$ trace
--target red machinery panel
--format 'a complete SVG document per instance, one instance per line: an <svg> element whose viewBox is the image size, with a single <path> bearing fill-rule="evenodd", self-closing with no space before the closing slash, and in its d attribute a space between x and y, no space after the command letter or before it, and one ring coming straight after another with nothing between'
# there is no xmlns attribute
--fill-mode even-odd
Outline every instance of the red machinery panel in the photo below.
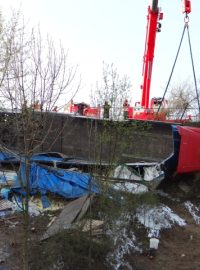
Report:
<svg viewBox="0 0 200 270"><path fill-rule="evenodd" d="M177 173L185 173L189 172L200 171L200 128L181 126L177 126L179 134L180 134L181 138L181 140L178 164L177 169Z"/></svg>

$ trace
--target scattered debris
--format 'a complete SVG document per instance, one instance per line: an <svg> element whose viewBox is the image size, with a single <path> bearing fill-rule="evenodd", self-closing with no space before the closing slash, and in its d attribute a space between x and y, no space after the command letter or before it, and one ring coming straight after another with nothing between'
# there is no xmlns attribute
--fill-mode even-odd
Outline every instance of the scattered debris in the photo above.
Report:
<svg viewBox="0 0 200 270"><path fill-rule="evenodd" d="M70 228L72 223L76 220L77 221L81 219L81 218L86 212L90 204L93 197L94 196L83 196L85 197L81 197L71 202L64 207L60 214L52 224L47 230L43 236L42 236L41 240L44 240L59 232L61 230Z"/></svg>
<svg viewBox="0 0 200 270"><path fill-rule="evenodd" d="M10 201L6 199L2 199L4 200L0 200L0 219L1 217L5 218L4 217L12 215L14 212L14 204Z"/></svg>
<svg viewBox="0 0 200 270"><path fill-rule="evenodd" d="M125 165L121 165L117 166L114 170L113 177L118 179L131 180L142 180L142 177L136 172L134 172L129 168Z"/></svg>
<svg viewBox="0 0 200 270"><path fill-rule="evenodd" d="M29 212L30 216L39 216L41 213L38 208L36 204L34 202L30 201L29 202Z"/></svg>
<svg viewBox="0 0 200 270"><path fill-rule="evenodd" d="M0 196L5 199L8 199L9 197L10 192L10 188L6 187L2 187L4 188L1 188L0 192Z"/></svg>
<svg viewBox="0 0 200 270"><path fill-rule="evenodd" d="M143 168L144 172L144 180L147 181L151 181L158 178L158 177L162 178L163 181L164 177L164 173L165 172L161 171L160 166L156 165L154 166L145 167Z"/></svg>
<svg viewBox="0 0 200 270"><path fill-rule="evenodd" d="M38 193L38 192L44 195L49 192L61 196L65 198L72 199L81 197L91 193L100 193L99 188L94 179L90 174L82 173L60 169L39 165L35 163L31 163L29 187L31 196ZM12 189L13 192L23 194L24 196L24 190L22 184L26 187L26 176L25 172L26 172L25 164L22 163L20 167L18 180L16 184ZM22 181L19 180L21 176Z"/></svg>
<svg viewBox="0 0 200 270"><path fill-rule="evenodd" d="M91 230L91 234L96 236L100 235L104 232L113 239L115 250L108 256L108 260L111 258L114 268L112 269L120 269L124 267L127 269L132 269L130 265L125 261L125 255L133 251L143 252L143 244L138 242L131 226L136 219L146 228L150 243L149 248L150 248L149 257L150 259L154 257L160 241L160 231L165 228L170 228L174 225L182 226L186 226L186 221L173 212L168 206L162 205L155 207L142 205L136 210L136 214L132 213L127 213L111 221L112 225L104 224L103 220L89 220L85 219L80 222L86 213L93 197L86 195L69 202L62 198L62 201L58 201L59 195L66 197L66 189L63 194L63 186L66 187L70 183L63 182L63 171L70 174L70 181L74 180L73 176L82 173L73 168L70 170L61 170L54 168L47 169L41 166L42 170L42 175L45 176L45 180L36 183L35 180L31 179L31 184L34 189L38 183L39 191L43 188L47 191L53 192L57 196L55 201L42 193L39 199L35 192L29 202L29 212L31 216L38 216L44 211L63 209L59 215L50 213L46 213L46 223L48 217L49 222L47 226L47 230L40 239L45 240L64 229L73 228L79 225L83 232L87 232ZM159 179L163 176L155 167L144 167L142 176L125 166L120 165L116 168L113 177L125 180L113 184L114 189L126 192L136 193L147 192L149 184L155 183L159 183ZM23 205L20 196L15 203L8 200L10 189L9 184L16 182L15 174L7 175L5 182L4 175L0 173L0 183L1 194L5 199L0 200L0 217L1 225L5 226L9 229L15 228L17 224L21 225L20 221L11 220L5 217L8 212L12 214L16 212L22 211ZM189 211L196 223L200 224L199 208L188 201L184 203L185 208ZM159 191L156 193L173 201L180 201L163 192ZM38 233L36 222L30 228L31 233ZM90 183L82 181L80 187L85 189L85 184ZM52 173L56 178L56 182L51 182ZM188 239L195 241L195 237L189 234ZM146 182L146 186L133 181ZM53 190L49 188L49 184L54 183ZM0 258L0 262L4 263L6 257ZM183 257L187 255L179 253L179 256ZM13 175L13 182L9 181ZM13 229L8 231L14 232ZM38 168L35 167L37 173ZM70 196L74 199L76 197ZM37 178L38 181L41 179ZM74 195L73 191L71 194ZM10 219L13 217L9 216Z"/></svg>
<svg viewBox="0 0 200 270"><path fill-rule="evenodd" d="M157 250L158 249L159 239L155 238L150 238L150 249L154 249Z"/></svg>
<svg viewBox="0 0 200 270"><path fill-rule="evenodd" d="M0 174L0 188L6 186L12 186L16 180L17 178L17 173L14 171L7 171L3 170L3 172L1 169Z"/></svg>
<svg viewBox="0 0 200 270"><path fill-rule="evenodd" d="M13 209L13 203L10 201L6 199L2 199L4 200L0 200L0 211L11 210Z"/></svg>
<svg viewBox="0 0 200 270"><path fill-rule="evenodd" d="M109 178L112 180L116 180L116 182L120 182L118 186L122 190L134 193L145 192L149 191L147 190L149 189L154 191L165 177L164 173L161 169L159 164L149 163L145 163L139 162L141 163L129 163L117 166L114 170L113 174ZM141 187L143 188L139 188L139 192L137 191L138 187L137 185L140 185L148 187L147 188ZM126 184L121 184L124 182Z"/></svg>
<svg viewBox="0 0 200 270"><path fill-rule="evenodd" d="M44 209L44 204L42 202L40 198L34 196L34 197L31 198L31 201L37 206L38 210L42 213L46 211L56 211L62 209L63 209L66 204L66 200L65 199L56 197L56 199L51 197L49 197L50 202L48 207L45 207Z"/></svg>
<svg viewBox="0 0 200 270"><path fill-rule="evenodd" d="M48 225L47 224L47 228L51 226L56 219L56 216L52 217L52 218Z"/></svg>
<svg viewBox="0 0 200 270"><path fill-rule="evenodd" d="M104 225L104 221L100 220L82 220L82 221L78 223L78 227L79 226L81 227L83 232L87 232L91 230L92 235L98 235L103 233L103 231L102 226Z"/></svg>
<svg viewBox="0 0 200 270"><path fill-rule="evenodd" d="M14 212L21 212L25 211L25 206L23 200L19 197L15 195L15 197L14 195L12 199L13 209L12 207L13 211ZM28 207L29 215L32 216L39 216L41 213L36 204L31 200L30 199L28 203Z"/></svg>
<svg viewBox="0 0 200 270"><path fill-rule="evenodd" d="M136 194L141 193L148 192L148 190L147 186L140 184L133 183L122 181L124 182L121 182L113 184L113 188L116 190L125 191L123 192L128 192Z"/></svg>
<svg viewBox="0 0 200 270"><path fill-rule="evenodd" d="M199 208L191 203L191 202L188 201L184 203L184 205L189 212L192 216L194 220L197 224L200 224L200 216L197 214L200 214L200 212Z"/></svg>

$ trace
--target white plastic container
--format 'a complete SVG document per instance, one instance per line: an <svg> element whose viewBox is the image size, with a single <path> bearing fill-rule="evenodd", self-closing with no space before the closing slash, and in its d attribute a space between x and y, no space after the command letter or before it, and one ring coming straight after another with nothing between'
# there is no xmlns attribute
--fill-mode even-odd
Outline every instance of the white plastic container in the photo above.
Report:
<svg viewBox="0 0 200 270"><path fill-rule="evenodd" d="M158 249L159 239L155 238L150 238L150 249L154 249L157 250Z"/></svg>

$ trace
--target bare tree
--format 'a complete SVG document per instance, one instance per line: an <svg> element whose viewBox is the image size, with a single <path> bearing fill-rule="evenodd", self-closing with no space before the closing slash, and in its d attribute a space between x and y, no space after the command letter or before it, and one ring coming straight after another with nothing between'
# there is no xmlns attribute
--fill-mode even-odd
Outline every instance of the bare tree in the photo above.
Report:
<svg viewBox="0 0 200 270"><path fill-rule="evenodd" d="M26 28L23 18L21 22L19 14L15 14L12 19L3 31L4 39L2 40L1 49L4 54L1 70L1 86L0 90L1 100L4 105L2 109L16 113L15 121L11 124L14 124L18 133L23 134L23 153L30 154L44 142L52 128L52 123L47 121L50 112L60 100L66 100L66 96L70 100L74 93L78 90L78 86L72 91L72 86L76 73L76 69L67 62L68 56L61 44L57 48L49 37L43 40L39 29L31 29ZM41 133L45 126L45 133Z"/></svg>
<svg viewBox="0 0 200 270"><path fill-rule="evenodd" d="M193 115L197 115L198 114L197 101L197 97L196 97L194 88L190 82L186 81L184 81L186 82L178 83L172 87L170 92L167 98L168 102L168 115L174 119L178 119L187 118L189 114Z"/></svg>
<svg viewBox="0 0 200 270"><path fill-rule="evenodd" d="M1 138L1 147L6 146L1 136L5 130L9 131L13 130L13 136L17 141L17 149L20 155L25 174L25 181L21 181L21 188L26 194L24 202L25 232L24 257L24 269L29 269L28 264L28 244L29 222L29 204L31 157L34 151L38 150L52 133L54 141L59 137L61 130L55 124L55 113L51 112L55 105L61 100L66 100L67 95L71 99L73 94L77 92L79 85L71 92L76 73L76 69L68 63L67 54L61 44L56 47L52 40L48 36L44 41L39 29L29 29L26 25L20 13L16 12L8 22L2 25L0 35L0 51L1 55L0 66L0 86L1 108L1 124L0 128ZM7 132L5 136L8 140Z"/></svg>
<svg viewBox="0 0 200 270"><path fill-rule="evenodd" d="M97 106L98 105L103 106L106 100L108 102L111 107L112 117L113 118L119 118L122 112L122 106L125 99L129 99L130 97L130 90L131 86L130 79L125 75L121 77L118 72L117 68L115 68L114 64L107 64L103 63L102 77L102 81L96 83L96 89L91 90L91 98L93 105Z"/></svg>

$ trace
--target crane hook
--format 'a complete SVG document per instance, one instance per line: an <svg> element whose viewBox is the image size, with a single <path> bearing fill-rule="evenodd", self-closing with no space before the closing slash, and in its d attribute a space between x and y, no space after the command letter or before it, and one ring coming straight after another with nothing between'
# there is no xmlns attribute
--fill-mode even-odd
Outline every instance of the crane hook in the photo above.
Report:
<svg viewBox="0 0 200 270"><path fill-rule="evenodd" d="M189 18L188 13L185 13L184 21L186 26L189 24Z"/></svg>

